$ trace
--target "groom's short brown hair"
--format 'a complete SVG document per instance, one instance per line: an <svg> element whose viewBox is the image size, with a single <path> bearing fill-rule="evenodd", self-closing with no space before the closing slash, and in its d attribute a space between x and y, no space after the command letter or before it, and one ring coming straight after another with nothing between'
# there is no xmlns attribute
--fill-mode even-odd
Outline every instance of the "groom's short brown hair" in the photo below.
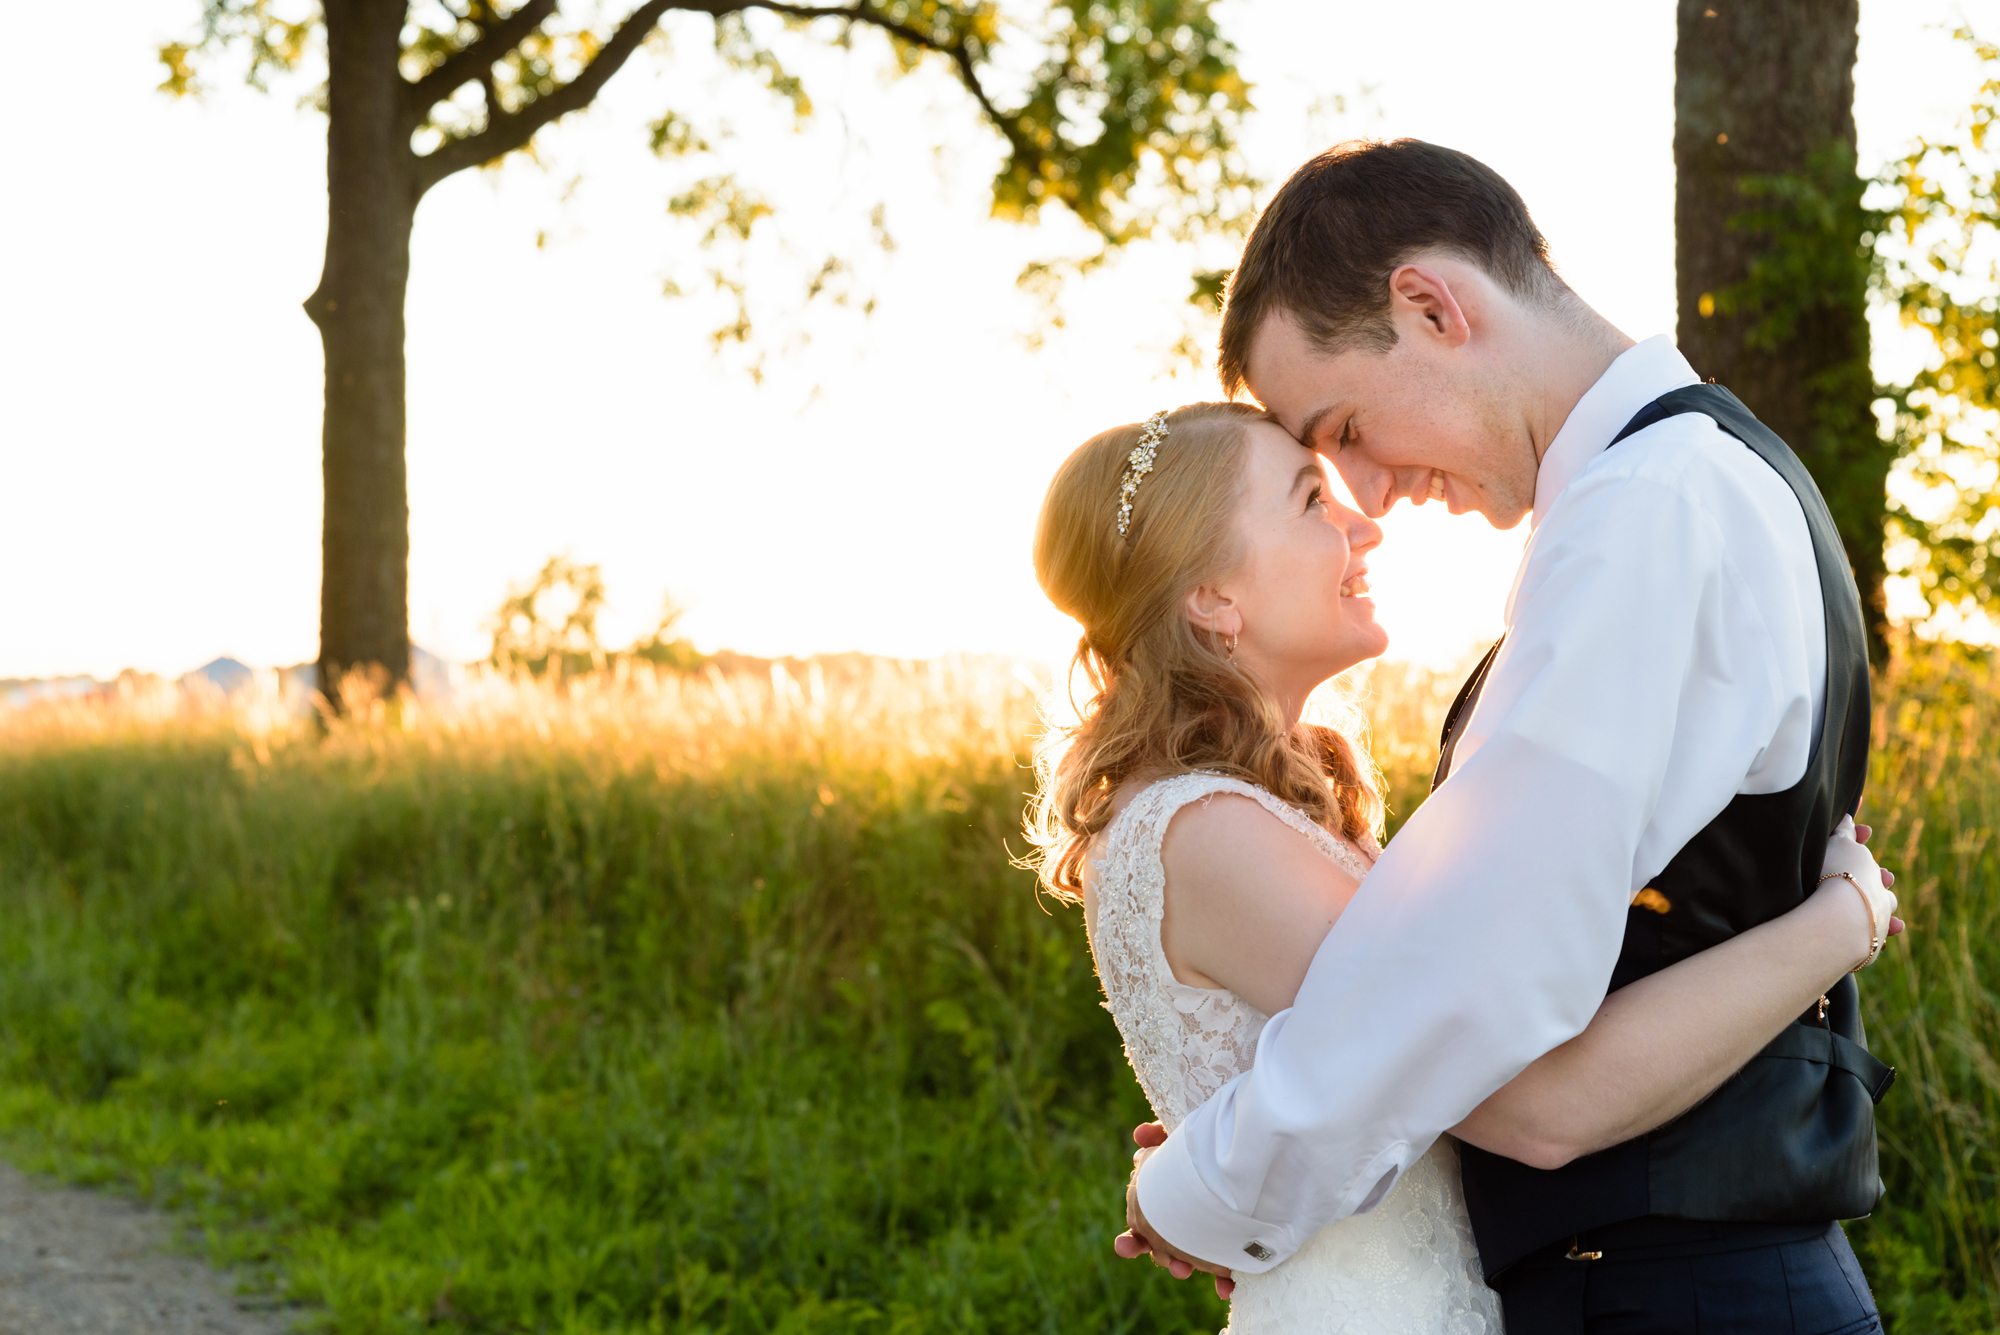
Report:
<svg viewBox="0 0 2000 1335"><path fill-rule="evenodd" d="M1217 370L1225 392L1233 398L1244 389L1245 366L1253 336L1271 310L1282 310L1320 351L1335 353L1359 347L1386 352L1398 339L1389 315L1389 276L1407 257L1432 248L1455 252L1519 296L1548 300L1568 292L1548 261L1547 245L1519 195L1492 169L1461 152L1411 138L1392 141L1354 140L1334 146L1296 170L1262 213L1228 285Z"/></svg>

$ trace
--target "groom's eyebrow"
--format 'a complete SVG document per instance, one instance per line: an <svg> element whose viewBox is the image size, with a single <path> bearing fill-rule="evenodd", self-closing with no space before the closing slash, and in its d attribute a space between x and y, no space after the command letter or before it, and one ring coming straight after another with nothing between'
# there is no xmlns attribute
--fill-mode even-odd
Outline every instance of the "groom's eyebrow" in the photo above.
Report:
<svg viewBox="0 0 2000 1335"><path fill-rule="evenodd" d="M1330 405L1318 409L1308 415L1302 424L1299 439L1306 447L1317 449L1316 440L1317 434L1322 424L1336 412L1335 407Z"/></svg>

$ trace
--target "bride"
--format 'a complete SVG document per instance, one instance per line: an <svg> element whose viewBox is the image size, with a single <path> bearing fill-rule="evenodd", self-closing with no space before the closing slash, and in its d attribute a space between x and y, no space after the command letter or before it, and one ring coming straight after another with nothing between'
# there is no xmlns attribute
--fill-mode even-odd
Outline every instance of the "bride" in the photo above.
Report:
<svg viewBox="0 0 2000 1335"><path fill-rule="evenodd" d="M1034 541L1037 576L1050 599L1084 628L1077 656L1094 690L1075 727L1052 732L1039 751L1030 833L1044 886L1084 905L1092 954L1130 1063L1166 1131L1252 1062L1266 1020L1290 1006L1319 945L1377 858L1382 805L1366 754L1341 731L1300 721L1308 696L1325 681L1387 648L1367 593L1365 554L1382 540L1377 524L1336 501L1318 456L1248 405L1196 404L1096 436L1069 457L1049 488ZM1660 1126L1695 1105L1876 950L1877 924L1891 925L1895 899L1849 819L1828 843L1824 880L1796 911L1611 994L1585 1032L1535 1062L1452 1130L1456 1139L1547 1169ZM1449 1136L1406 1173L1376 1208L1327 1227L1280 1266L1216 1284L1231 1301L1230 1335L1303 1332L1469 1334L1501 1331L1499 1299L1482 1281Z"/></svg>

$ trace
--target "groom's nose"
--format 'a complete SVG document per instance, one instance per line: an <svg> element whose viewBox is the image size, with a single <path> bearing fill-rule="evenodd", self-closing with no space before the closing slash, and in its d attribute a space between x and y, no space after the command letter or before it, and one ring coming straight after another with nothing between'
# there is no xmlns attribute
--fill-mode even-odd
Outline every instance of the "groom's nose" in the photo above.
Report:
<svg viewBox="0 0 2000 1335"><path fill-rule="evenodd" d="M1386 499L1381 512L1371 512L1372 517L1379 517L1398 500L1406 500L1414 506L1422 506L1432 499L1431 485L1436 470L1428 465L1400 465L1383 470L1390 477Z"/></svg>
<svg viewBox="0 0 2000 1335"><path fill-rule="evenodd" d="M1385 515L1398 497L1398 479L1392 471L1352 454L1344 454L1332 461L1359 510L1373 520Z"/></svg>

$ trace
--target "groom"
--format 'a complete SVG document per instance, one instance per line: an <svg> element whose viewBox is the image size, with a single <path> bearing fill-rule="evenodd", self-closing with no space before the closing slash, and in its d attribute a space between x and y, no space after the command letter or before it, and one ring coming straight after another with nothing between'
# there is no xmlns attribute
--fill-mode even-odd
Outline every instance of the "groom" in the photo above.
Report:
<svg viewBox="0 0 2000 1335"><path fill-rule="evenodd" d="M1611 990L1787 911L1814 888L1827 833L1859 801L1869 739L1868 669L1858 596L1825 504L1797 458L1726 391L1703 382L1665 336L1635 344L1569 291L1518 194L1464 153L1405 140L1340 145L1299 169L1261 216L1230 286L1219 367L1227 391L1246 390L1338 469L1363 511L1377 517L1405 498L1534 528L1506 610L1507 633L1454 705L1433 797L1411 817L1324 942L1291 1010L1270 1020L1251 1070L1198 1109L1136 1172L1131 1220L1138 1242L1217 1270L1265 1271L1325 1224L1374 1206L1437 1137L1537 1057L1579 1033ZM1502 1295L1509 1332L1765 1332L1828 1335L1880 1330L1871 1295L1837 1222L1872 1210L1880 1194L1871 1106L1894 1074L1867 1053L1851 977L1713 1095L1671 1124L1614 1148L1538 1145L1533 1165L1465 1145L1464 1189L1487 1278Z"/></svg>

